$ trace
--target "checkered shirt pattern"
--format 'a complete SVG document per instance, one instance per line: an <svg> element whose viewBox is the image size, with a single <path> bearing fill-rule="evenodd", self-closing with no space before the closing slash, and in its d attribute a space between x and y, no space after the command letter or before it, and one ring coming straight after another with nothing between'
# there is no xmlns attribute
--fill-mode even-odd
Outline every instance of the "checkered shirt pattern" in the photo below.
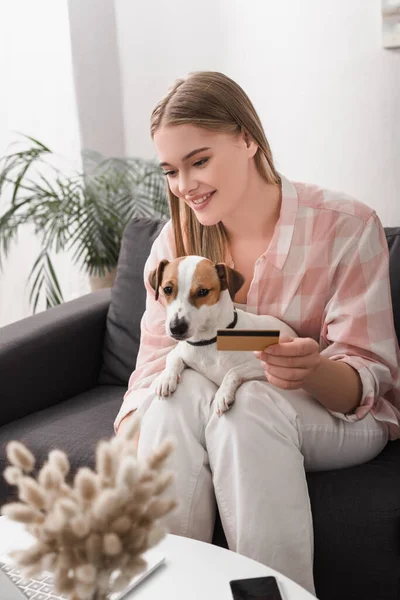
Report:
<svg viewBox="0 0 400 600"><path fill-rule="evenodd" d="M394 326L390 290L388 261L389 257L385 234L379 219L372 209L348 196L312 185L292 182L282 176L282 201L280 217L268 248L256 262L247 300L247 309L258 314L268 314L278 318L290 325L300 337L310 337L318 341L321 354L333 360L346 362L359 372L363 389L360 405L350 414L333 413L339 418L350 421L358 421L371 412L376 419L388 423L391 440L400 437L400 385L399 368L400 354ZM143 414L153 397L149 387L157 374L163 370L167 354L176 344L165 332L165 307L161 301L155 301L155 294L148 281L149 272L163 259L173 260L173 230L170 220L154 243L144 271L144 281L147 292L146 309L141 322L141 342L135 371L131 375L123 403L115 422L115 428L126 414L137 408Z"/></svg>

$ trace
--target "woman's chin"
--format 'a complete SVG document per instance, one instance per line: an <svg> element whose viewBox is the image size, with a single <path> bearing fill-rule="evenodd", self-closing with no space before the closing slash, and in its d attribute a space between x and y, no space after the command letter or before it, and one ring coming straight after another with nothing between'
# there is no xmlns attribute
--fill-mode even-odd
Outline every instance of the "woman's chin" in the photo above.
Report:
<svg viewBox="0 0 400 600"><path fill-rule="evenodd" d="M199 214L195 212L196 217L200 224L207 227L216 225L220 222L220 218L212 214L203 214L201 213Z"/></svg>

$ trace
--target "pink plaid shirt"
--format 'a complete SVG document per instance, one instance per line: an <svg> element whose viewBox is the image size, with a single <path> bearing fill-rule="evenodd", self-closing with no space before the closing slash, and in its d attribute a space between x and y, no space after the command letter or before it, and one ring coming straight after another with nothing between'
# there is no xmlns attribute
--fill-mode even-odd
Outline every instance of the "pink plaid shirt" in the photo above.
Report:
<svg viewBox="0 0 400 600"><path fill-rule="evenodd" d="M310 337L319 342L321 354L331 359L346 362L358 371L363 385L362 400L353 414L333 413L340 418L355 422L371 412L376 419L389 423L391 440L400 437L400 404L399 349L394 328L389 280L387 243L381 223L372 209L343 194L322 189L314 185L292 183L282 176L282 201L280 217L268 248L256 262L247 300L247 309L258 314L273 315L290 325L300 337ZM165 307L161 301L155 301L155 294L148 282L149 273L164 259L173 260L173 230L170 220L155 241L145 266L144 281L147 292L146 309L141 322L141 341L135 370L130 377L128 389L115 422L115 428L124 416L137 408L142 415L154 397L149 387L156 375L163 370L167 354L176 343L165 334Z"/></svg>

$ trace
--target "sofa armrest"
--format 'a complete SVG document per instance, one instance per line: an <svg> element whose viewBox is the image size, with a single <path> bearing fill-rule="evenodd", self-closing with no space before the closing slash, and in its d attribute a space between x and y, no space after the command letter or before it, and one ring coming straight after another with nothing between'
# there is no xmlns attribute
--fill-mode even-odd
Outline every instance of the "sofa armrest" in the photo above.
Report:
<svg viewBox="0 0 400 600"><path fill-rule="evenodd" d="M110 299L110 289L91 293L38 314L0 328L0 426L19 418L63 401L96 385L102 361L102 351L107 315Z"/></svg>

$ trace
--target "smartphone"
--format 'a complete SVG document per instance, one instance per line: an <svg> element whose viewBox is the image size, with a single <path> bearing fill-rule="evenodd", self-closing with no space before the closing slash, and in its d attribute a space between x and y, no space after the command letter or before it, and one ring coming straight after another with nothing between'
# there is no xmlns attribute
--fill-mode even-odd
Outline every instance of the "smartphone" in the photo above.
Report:
<svg viewBox="0 0 400 600"><path fill-rule="evenodd" d="M280 330L263 330L243 329L239 330L233 329L222 329L217 331L217 350L226 351L261 351L268 346L279 342Z"/></svg>
<svg viewBox="0 0 400 600"><path fill-rule="evenodd" d="M233 597L234 600L283 600L282 596L281 596L276 578L271 576L261 577L229 581Z"/></svg>

